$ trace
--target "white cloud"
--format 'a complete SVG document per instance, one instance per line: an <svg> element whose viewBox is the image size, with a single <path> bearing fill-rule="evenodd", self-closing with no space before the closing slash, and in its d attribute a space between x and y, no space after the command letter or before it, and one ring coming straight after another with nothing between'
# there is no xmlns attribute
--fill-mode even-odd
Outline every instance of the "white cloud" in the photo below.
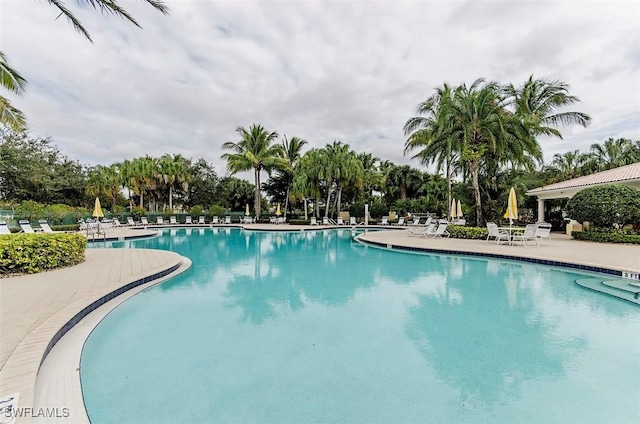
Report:
<svg viewBox="0 0 640 424"><path fill-rule="evenodd" d="M571 93L583 100L574 109L591 114L594 123L588 128L563 128L564 140L541 140L547 162L555 153L588 147L609 137L640 138L640 35L636 28L640 7L635 1L556 1L408 2L384 1L330 2L308 1L246 1L166 0L172 14L164 17L139 0L121 2L143 26L142 30L117 18L72 6L93 37L93 45L77 33L43 1L8 0L0 6L0 48L30 82L27 95L14 101L27 115L34 135L51 136L64 153L85 163L108 163L146 154L181 153L189 157L203 157L214 163L219 173L225 173L225 163L220 159L222 142L236 139L235 128L258 123L277 133L306 138L310 147L319 147L337 139L392 162L418 164L403 155L403 123L414 114L416 105L445 81L454 85L481 77L519 85L530 75L561 80L571 85Z"/></svg>

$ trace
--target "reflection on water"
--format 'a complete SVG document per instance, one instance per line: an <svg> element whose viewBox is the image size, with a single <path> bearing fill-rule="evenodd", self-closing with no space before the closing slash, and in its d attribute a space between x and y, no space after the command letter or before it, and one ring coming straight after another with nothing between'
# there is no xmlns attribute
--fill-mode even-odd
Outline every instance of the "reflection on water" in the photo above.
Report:
<svg viewBox="0 0 640 424"><path fill-rule="evenodd" d="M103 422L105 410L126 422L126 417L104 406L108 400L127 413L137 408L124 393L158 413L154 419L170 416L179 421L163 399L169 395L199 410L189 422L346 422L424 422L426 416L435 422L572 422L624 421L640 413L633 396L640 375L639 314L637 308L578 288L572 282L581 275L530 264L453 256L407 254L366 247L352 241L350 231L326 231L281 233L222 228L168 230L159 238L111 244L113 248L134 247L169 249L191 258L194 266L184 274L133 297L109 315L88 340L83 357L82 377L86 403L93 422ZM162 384L154 379L159 366L164 371ZM188 397L167 387L183 387ZM153 384L165 387L160 393ZM615 387L610 392L599 387Z"/></svg>

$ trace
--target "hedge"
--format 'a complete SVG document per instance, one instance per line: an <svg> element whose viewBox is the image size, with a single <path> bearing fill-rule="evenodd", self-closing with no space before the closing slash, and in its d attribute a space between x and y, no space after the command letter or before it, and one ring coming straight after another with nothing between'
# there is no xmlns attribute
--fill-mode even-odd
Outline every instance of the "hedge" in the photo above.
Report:
<svg viewBox="0 0 640 424"><path fill-rule="evenodd" d="M85 260L86 238L79 234L28 234L20 233L0 236L0 273L4 275L11 274L30 274L78 264Z"/></svg>
<svg viewBox="0 0 640 424"><path fill-rule="evenodd" d="M447 230L450 234L450 238L469 239L486 239L488 235L488 231L486 227L475 227L455 225L448 225Z"/></svg>
<svg viewBox="0 0 640 424"><path fill-rule="evenodd" d="M573 231L571 234L574 239L578 240L605 243L617 243L640 244L640 234L639 234L633 230L617 230L609 229L603 230L595 228L582 231Z"/></svg>

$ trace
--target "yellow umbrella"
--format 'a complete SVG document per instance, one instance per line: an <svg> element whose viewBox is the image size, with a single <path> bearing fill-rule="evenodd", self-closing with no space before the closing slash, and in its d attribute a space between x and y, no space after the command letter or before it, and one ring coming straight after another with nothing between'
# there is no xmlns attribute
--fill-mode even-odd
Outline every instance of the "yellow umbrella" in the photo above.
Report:
<svg viewBox="0 0 640 424"><path fill-rule="evenodd" d="M453 218L455 218L457 215L456 204L456 200L455 198L453 199L452 200L450 212L450 216Z"/></svg>
<svg viewBox="0 0 640 424"><path fill-rule="evenodd" d="M245 216L249 216L250 215L249 206L247 203L246 206Z"/></svg>
<svg viewBox="0 0 640 424"><path fill-rule="evenodd" d="M97 218L104 217L103 211L102 211L99 199L100 198L96 197L95 202L94 210L93 211L92 216Z"/></svg>
<svg viewBox="0 0 640 424"><path fill-rule="evenodd" d="M277 205L276 215L279 216L281 215L280 204Z"/></svg>
<svg viewBox="0 0 640 424"><path fill-rule="evenodd" d="M459 218L463 217L463 211L462 213L461 203L459 199L458 198L457 205L457 217Z"/></svg>
<svg viewBox="0 0 640 424"><path fill-rule="evenodd" d="M504 215L504 218L509 218L510 224L511 225L513 224L513 220L517 220L518 216L517 199L515 190L512 186L509 193L508 204L507 209Z"/></svg>

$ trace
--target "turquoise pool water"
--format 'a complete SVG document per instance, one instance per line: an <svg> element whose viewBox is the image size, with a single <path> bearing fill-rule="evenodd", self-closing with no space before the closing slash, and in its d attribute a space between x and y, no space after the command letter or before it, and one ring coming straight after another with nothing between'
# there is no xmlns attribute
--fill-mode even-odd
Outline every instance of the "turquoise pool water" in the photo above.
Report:
<svg viewBox="0 0 640 424"><path fill-rule="evenodd" d="M586 275L532 264L453 256L410 254L365 247L351 240L349 231L290 233L243 232L237 229L176 229L158 238L110 245L170 249L192 259L193 268L177 277L139 293L109 313L88 338L81 358L81 380L86 407L92 423L471 423L632 423L640 419L640 308L578 287L573 281Z"/></svg>

